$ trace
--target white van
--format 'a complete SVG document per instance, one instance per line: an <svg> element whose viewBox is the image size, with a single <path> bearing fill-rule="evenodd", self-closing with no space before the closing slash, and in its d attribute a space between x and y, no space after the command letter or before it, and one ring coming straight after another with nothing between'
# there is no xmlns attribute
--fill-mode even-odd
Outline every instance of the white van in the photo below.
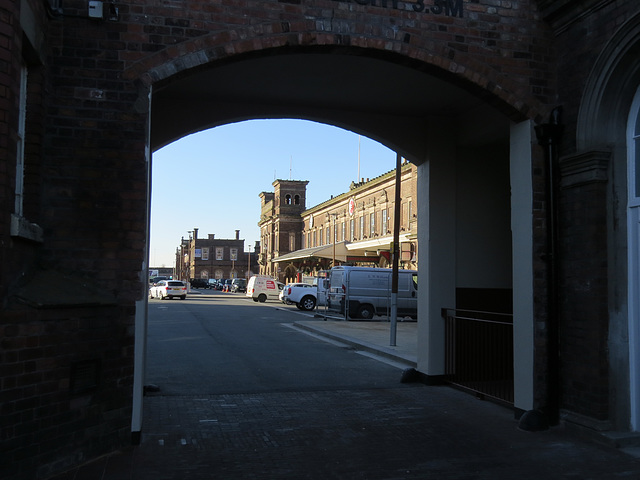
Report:
<svg viewBox="0 0 640 480"><path fill-rule="evenodd" d="M249 279L246 292L246 296L252 297L255 302L264 302L268 299L279 301L279 294L285 285L271 277L267 276L255 275Z"/></svg>
<svg viewBox="0 0 640 480"><path fill-rule="evenodd" d="M371 319L375 315L386 315L390 313L391 300L392 270L375 268L340 266L331 269L329 278L328 309L344 313L346 304L348 308L348 316L354 318ZM417 319L417 270L399 270L398 277L397 312L398 319L406 316Z"/></svg>

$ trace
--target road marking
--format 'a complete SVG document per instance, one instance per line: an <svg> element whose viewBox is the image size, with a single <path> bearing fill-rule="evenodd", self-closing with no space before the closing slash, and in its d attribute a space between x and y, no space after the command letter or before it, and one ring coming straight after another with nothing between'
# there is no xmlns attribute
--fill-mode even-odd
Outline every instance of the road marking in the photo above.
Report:
<svg viewBox="0 0 640 480"><path fill-rule="evenodd" d="M308 330L300 328L292 324L285 323L281 323L281 325L304 334L326 342L331 344L335 346L344 347L348 347L349 345L345 343L335 340L319 334L314 333Z"/></svg>
<svg viewBox="0 0 640 480"><path fill-rule="evenodd" d="M296 314L305 316L311 318L315 318L315 314L313 313L309 313L304 311L300 311L297 309L295 310L287 308L279 307L275 307L276 310L284 311Z"/></svg>
<svg viewBox="0 0 640 480"><path fill-rule="evenodd" d="M394 360L378 354L358 349L359 346L348 343L344 343L334 339L325 336L321 334L317 334L305 329L300 328L293 324L281 323L281 325L292 329L302 333L339 347L352 349L354 352L397 368L403 370L409 367L416 367L410 362L405 363L400 360Z"/></svg>

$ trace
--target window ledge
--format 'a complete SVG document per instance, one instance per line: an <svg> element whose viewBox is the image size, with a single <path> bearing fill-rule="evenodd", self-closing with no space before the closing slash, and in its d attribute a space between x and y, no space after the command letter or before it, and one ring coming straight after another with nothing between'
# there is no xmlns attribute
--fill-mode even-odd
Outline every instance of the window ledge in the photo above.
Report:
<svg viewBox="0 0 640 480"><path fill-rule="evenodd" d="M34 242L41 243L43 242L43 229L35 223L32 223L23 217L13 214L11 216L10 233L12 237L17 237L29 240Z"/></svg>

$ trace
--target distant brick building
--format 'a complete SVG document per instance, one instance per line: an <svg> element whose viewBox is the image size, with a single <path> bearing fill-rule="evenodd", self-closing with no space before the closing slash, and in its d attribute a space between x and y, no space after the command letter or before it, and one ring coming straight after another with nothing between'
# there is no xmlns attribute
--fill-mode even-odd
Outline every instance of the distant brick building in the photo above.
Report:
<svg viewBox="0 0 640 480"><path fill-rule="evenodd" d="M184 240L181 245L176 251L176 264L178 271L178 278L187 281L193 279L213 279L246 278L251 276L251 266L256 267L256 263L253 257L254 253L245 251L244 239L240 239L240 231L236 229L236 239L216 239L214 234L208 234L207 238L198 238L198 229L194 228L192 236L188 240Z"/></svg>

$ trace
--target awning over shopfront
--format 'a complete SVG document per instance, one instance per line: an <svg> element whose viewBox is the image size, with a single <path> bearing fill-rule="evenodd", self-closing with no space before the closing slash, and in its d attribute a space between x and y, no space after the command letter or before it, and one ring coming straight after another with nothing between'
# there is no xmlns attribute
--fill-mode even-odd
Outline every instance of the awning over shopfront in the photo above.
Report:
<svg viewBox="0 0 640 480"><path fill-rule="evenodd" d="M393 240L393 236L386 236L372 239L367 239L347 244L346 247L349 252L349 255L365 255L365 252L377 252L381 250L390 250ZM411 241L408 234L401 234L399 237L399 242L402 243Z"/></svg>
<svg viewBox="0 0 640 480"><path fill-rule="evenodd" d="M389 260L389 252L393 239L392 235L379 238L354 242L340 242L335 244L335 259L340 262L365 261L373 261L377 257L384 256ZM283 255L272 260L274 262L292 262L315 258L333 259L333 244L321 246L303 249L299 250ZM406 242L410 241L409 235L403 234L400 237L400 243Z"/></svg>
<svg viewBox="0 0 640 480"><path fill-rule="evenodd" d="M274 262L284 262L314 258L320 258L333 259L333 244L321 246L298 250L278 257L272 260ZM347 251L346 242L340 242L335 244L335 260L342 262L347 262Z"/></svg>

